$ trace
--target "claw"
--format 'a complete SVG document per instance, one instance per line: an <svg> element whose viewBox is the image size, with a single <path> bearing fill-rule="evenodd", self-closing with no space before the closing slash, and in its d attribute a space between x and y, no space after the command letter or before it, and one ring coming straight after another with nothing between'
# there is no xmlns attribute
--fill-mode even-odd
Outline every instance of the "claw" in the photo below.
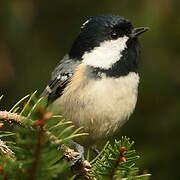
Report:
<svg viewBox="0 0 180 180"><path fill-rule="evenodd" d="M73 171L74 167L78 166L82 166L82 162L85 160L84 155L84 147L77 143L73 141L71 142L72 144L77 150L79 154L77 157L76 155L76 157L73 161L71 166L71 170Z"/></svg>

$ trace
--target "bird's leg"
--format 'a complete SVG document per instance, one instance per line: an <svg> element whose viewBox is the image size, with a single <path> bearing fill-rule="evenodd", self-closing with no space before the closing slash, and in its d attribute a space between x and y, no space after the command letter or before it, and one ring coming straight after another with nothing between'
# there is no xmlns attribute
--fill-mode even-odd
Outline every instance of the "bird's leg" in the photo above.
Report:
<svg viewBox="0 0 180 180"><path fill-rule="evenodd" d="M85 160L84 155L84 147L77 143L73 141L71 141L71 144L76 148L79 153L79 154L73 162L72 164L72 168L77 164L83 162Z"/></svg>
<svg viewBox="0 0 180 180"><path fill-rule="evenodd" d="M100 153L101 152L97 149L96 145L94 146L91 147L91 148L93 152L97 155L99 155ZM102 154L100 156L100 158L102 158Z"/></svg>
<svg viewBox="0 0 180 180"><path fill-rule="evenodd" d="M91 148L93 152L97 155L99 155L100 151L98 150L96 146L92 146Z"/></svg>

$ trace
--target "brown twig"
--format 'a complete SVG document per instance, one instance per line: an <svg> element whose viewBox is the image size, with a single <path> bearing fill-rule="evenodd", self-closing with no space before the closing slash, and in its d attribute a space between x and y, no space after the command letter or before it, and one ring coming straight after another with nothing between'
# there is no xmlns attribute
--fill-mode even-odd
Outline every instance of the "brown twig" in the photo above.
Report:
<svg viewBox="0 0 180 180"><path fill-rule="evenodd" d="M2 174L4 178L4 180L8 180L9 178L7 174L4 170L2 166L0 166L0 171Z"/></svg>
<svg viewBox="0 0 180 180"><path fill-rule="evenodd" d="M111 180L113 180L113 178L115 174L115 173L117 170L118 166L121 161L126 162L126 159L124 155L122 154L126 151L126 147L123 146L122 148L121 146L120 153L117 157L117 161L115 163L113 168L111 172L111 174L108 179Z"/></svg>
<svg viewBox="0 0 180 180"><path fill-rule="evenodd" d="M23 117L15 113L11 113L6 111L0 111L0 119L6 121L10 123L15 123L21 126L25 127L25 123L22 121Z"/></svg>
<svg viewBox="0 0 180 180"><path fill-rule="evenodd" d="M115 173L117 170L117 168L121 160L121 156L119 155L118 154L117 160L114 165L114 169L113 167L111 174L109 178L109 180L113 180L113 178L115 174Z"/></svg>
<svg viewBox="0 0 180 180"><path fill-rule="evenodd" d="M39 127L38 132L39 130L38 142L34 155L35 158L33 164L32 163L32 168L30 172L30 176L29 178L30 180L34 180L40 158L40 153L42 148L43 140L43 136L44 132L43 128L45 124L45 120L49 117L47 116L51 114L43 114L43 112L41 106L38 110L39 118L36 122L36 123Z"/></svg>

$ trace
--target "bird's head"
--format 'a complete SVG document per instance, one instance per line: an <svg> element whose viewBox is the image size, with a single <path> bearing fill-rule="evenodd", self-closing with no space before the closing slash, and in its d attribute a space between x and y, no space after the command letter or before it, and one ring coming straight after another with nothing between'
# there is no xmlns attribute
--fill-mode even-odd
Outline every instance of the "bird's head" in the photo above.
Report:
<svg viewBox="0 0 180 180"><path fill-rule="evenodd" d="M130 21L121 16L109 15L98 15L91 18L82 25L80 32L71 49L69 53L69 56L74 59L80 59L86 64L94 68L106 71L108 70L111 71L115 67L117 71L129 71L137 66L138 62L137 60L140 53L140 49L138 41L138 36L149 29L145 27L134 28ZM123 72L121 73L123 74L127 72Z"/></svg>

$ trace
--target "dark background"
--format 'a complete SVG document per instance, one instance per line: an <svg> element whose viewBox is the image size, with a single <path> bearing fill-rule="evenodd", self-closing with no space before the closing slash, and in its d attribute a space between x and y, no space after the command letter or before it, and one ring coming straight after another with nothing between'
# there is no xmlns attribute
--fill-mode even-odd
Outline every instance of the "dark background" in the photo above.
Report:
<svg viewBox="0 0 180 180"><path fill-rule="evenodd" d="M141 26L149 26L151 30L140 37L142 48L142 53L140 67L141 82L139 89L139 98L135 112L128 122L121 130L121 135L126 135L136 141L135 147L142 158L139 160L138 165L142 170L146 170L153 174L152 180L159 180L180 179L179 169L180 151L179 137L180 137L180 56L180 0L174 0L110 0L57 0L50 1L44 0L0 0L0 94L4 94L4 98L1 103L1 110L8 109L22 97L37 90L40 94L50 79L50 74L57 63L65 54L70 48L72 43L79 32L79 28L90 16L100 14L112 14L121 15L131 20L136 27Z"/></svg>

